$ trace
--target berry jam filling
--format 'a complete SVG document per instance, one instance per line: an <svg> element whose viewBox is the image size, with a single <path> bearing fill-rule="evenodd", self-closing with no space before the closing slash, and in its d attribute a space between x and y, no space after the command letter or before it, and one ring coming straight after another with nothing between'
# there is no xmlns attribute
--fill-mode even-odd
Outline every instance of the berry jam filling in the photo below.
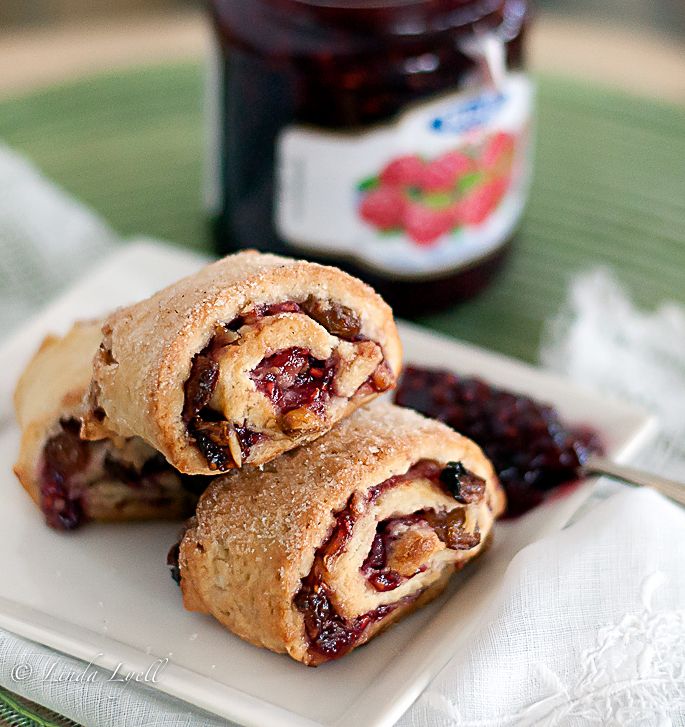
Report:
<svg viewBox="0 0 685 727"><path fill-rule="evenodd" d="M208 345L194 357L189 378L186 382L183 419L191 436L213 470L225 471L236 465L240 466L249 455L251 448L264 439L265 435L248 428L245 421L242 425L228 422L209 405L219 380L218 352L240 340L238 332L243 326L253 325L267 317L285 313L300 313L308 316L327 329L330 334L347 341L358 342L365 340L361 333L361 323L355 312L345 306L335 303L326 304L310 295L303 303L289 301L258 306L224 324L218 324ZM250 374L258 389L278 407L283 417L281 421L284 431L306 428L312 415L321 416L329 398L336 371L336 360L334 356L324 360L315 359L306 348L292 347L277 352L261 361ZM361 394L384 391L394 385L394 377L384 360L360 390Z"/></svg>
<svg viewBox="0 0 685 727"><path fill-rule="evenodd" d="M92 445L79 437L80 423L73 419L67 419L60 422L62 430L46 442L43 455L44 461L41 485L41 505L47 524L56 529L69 530L79 527L86 519L80 496L72 494L69 484L69 480L87 467L90 459Z"/></svg>
<svg viewBox="0 0 685 727"><path fill-rule="evenodd" d="M262 360L250 375L257 388L278 407L282 414L304 407L319 415L323 414L325 406L331 395L331 389L336 370L335 356L322 360L314 358L306 348L292 347L278 352Z"/></svg>
<svg viewBox="0 0 685 727"><path fill-rule="evenodd" d="M368 555L362 566L362 572L375 590L383 592L395 589L411 576L403 576L395 570L388 567L387 562L387 555L390 542L390 537L387 531L391 521L385 521L379 525Z"/></svg>
<svg viewBox="0 0 685 727"><path fill-rule="evenodd" d="M579 469L592 452L602 452L602 444L597 433L589 428L567 427L561 422L555 409L527 397L494 387L476 378L461 377L446 371L407 367L395 396L396 404L412 408L428 416L442 421L480 445L493 464L507 495L507 516L514 516L524 513L542 502L555 487L578 479Z"/></svg>
<svg viewBox="0 0 685 727"><path fill-rule="evenodd" d="M333 531L327 543L317 550L313 567L310 572L302 581L302 586L295 596L293 603L304 615L305 630L310 643L310 650L326 660L339 658L348 652L360 638L369 625L384 618L396 608L396 604L383 606L350 620L344 618L337 611L331 600L329 589L325 581L326 569L324 563L326 557L342 548L350 538L355 519L351 506L353 495L348 505L337 517Z"/></svg>
<svg viewBox="0 0 685 727"><path fill-rule="evenodd" d="M41 506L48 525L59 530L73 530L88 521L83 496L89 487L105 479L115 480L134 490L141 490L158 486L158 476L173 470L161 455L157 454L145 461L139 471L133 464L116 459L110 451L105 454L100 465L97 461L97 451L101 451L102 443L83 440L79 437L80 423L71 417L60 422L61 430L46 442L43 452L43 464L41 484ZM199 496L207 486L209 477L185 475L173 471L183 489ZM144 500L148 505L161 508L169 506L173 500L163 495L153 499L148 491Z"/></svg>
<svg viewBox="0 0 685 727"><path fill-rule="evenodd" d="M175 582L180 586L181 580L181 576L179 560L180 556L180 547L181 539L179 542L175 543L170 549L167 554L166 563L170 571L170 575Z"/></svg>
<svg viewBox="0 0 685 727"><path fill-rule="evenodd" d="M424 478L444 487L442 475L444 468L434 461L421 460L403 474L394 476L369 489L363 497L353 493L344 509L338 513L331 535L317 551L312 569L302 581L302 585L294 598L294 604L304 615L305 628L312 652L326 659L336 659L348 652L361 637L368 626L384 618L400 605L418 598L420 592L409 595L395 603L383 606L348 621L337 612L331 600L330 591L326 583L326 560L342 550L350 540L359 513L372 504L387 490L404 482ZM420 524L434 529L439 539L452 549L469 549L480 543L480 533L471 534L464 530L464 515L461 509L449 512L438 512L429 509L403 517L389 519L380 523L368 556L362 567L362 571L377 591L387 591L395 589L408 578L387 567L387 557L393 536L399 526L411 527Z"/></svg>
<svg viewBox="0 0 685 727"><path fill-rule="evenodd" d="M409 480L426 479L438 485L441 483L441 474L443 470L442 466L432 460L421 460L409 468L405 473L393 476L378 484L370 488L367 493L367 497L370 503L374 503L382 493L401 483Z"/></svg>

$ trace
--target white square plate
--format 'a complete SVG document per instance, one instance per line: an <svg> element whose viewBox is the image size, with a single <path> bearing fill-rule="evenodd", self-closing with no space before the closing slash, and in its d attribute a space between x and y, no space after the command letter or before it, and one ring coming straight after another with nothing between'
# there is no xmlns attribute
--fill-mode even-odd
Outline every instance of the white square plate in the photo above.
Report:
<svg viewBox="0 0 685 727"><path fill-rule="evenodd" d="M456 650L463 647L497 588L507 565L520 548L563 526L589 492L588 483L517 520L498 524L494 546L438 599L365 647L338 661L314 670L242 642L209 618L183 611L179 590L165 567L165 556L180 527L173 523L92 525L74 533L58 533L44 526L41 515L11 474L20 436L11 415L11 392L20 370L47 331L65 331L74 319L94 317L114 307L145 296L202 265L201 257L149 243L138 243L121 250L20 331L0 351L0 369L4 372L0 390L0 573L0 625L20 635L88 661L98 654L97 664L110 670L121 661L128 670L144 671L155 656L171 658L156 687L186 701L249 726L359 725L378 727L394 724ZM473 374L556 405L565 421L591 424L601 432L610 456L621 460L641 445L654 429L650 419L627 405L599 398L557 377L515 361L403 324L401 330L407 361L450 368L458 372Z"/></svg>

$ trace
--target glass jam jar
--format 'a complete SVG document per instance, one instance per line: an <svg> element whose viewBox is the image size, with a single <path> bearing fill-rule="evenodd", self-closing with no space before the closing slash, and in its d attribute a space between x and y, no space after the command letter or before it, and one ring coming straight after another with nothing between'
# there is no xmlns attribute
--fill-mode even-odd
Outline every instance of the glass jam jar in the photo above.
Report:
<svg viewBox="0 0 685 727"><path fill-rule="evenodd" d="M208 197L217 249L222 253L249 247L335 264L370 282L400 313L411 314L438 308L474 294L486 284L503 258L520 219L526 198L531 168L530 138L533 96L532 84L523 70L523 44L527 15L527 0L211 0L218 45L217 61L210 76L209 100L213 130L208 160Z"/></svg>

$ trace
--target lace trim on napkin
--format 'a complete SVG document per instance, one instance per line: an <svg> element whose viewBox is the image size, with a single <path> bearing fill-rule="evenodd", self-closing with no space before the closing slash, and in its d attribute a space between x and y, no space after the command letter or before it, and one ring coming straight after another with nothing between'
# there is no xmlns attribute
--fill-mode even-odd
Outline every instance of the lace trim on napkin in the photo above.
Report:
<svg viewBox="0 0 685 727"><path fill-rule="evenodd" d="M549 323L543 337L540 358L543 365L591 388L632 401L658 416L662 433L655 445L640 457L642 467L666 473L677 479L685 479L685 306L673 301L663 303L653 311L643 311L636 308L613 274L608 269L596 269L579 276L572 282L566 304L558 316Z"/></svg>
<svg viewBox="0 0 685 727"><path fill-rule="evenodd" d="M531 664L537 681L550 691L547 695L515 713L495 719L466 720L461 717L458 705L443 694L430 692L426 696L426 703L460 727L504 727L511 724L521 727L565 725L570 718L584 719L588 724L663 726L672 725L669 715L685 710L685 610L655 611L652 605L654 591L665 583L665 575L658 570L643 581L641 592L642 612L625 614L621 620L599 631L594 646L583 653L581 659L582 670L571 684L565 686L560 676L543 663Z"/></svg>

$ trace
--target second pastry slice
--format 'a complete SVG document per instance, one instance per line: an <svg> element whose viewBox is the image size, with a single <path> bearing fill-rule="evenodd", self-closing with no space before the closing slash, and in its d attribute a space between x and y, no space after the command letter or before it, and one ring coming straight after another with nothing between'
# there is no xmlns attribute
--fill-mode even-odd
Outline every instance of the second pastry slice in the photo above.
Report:
<svg viewBox="0 0 685 727"><path fill-rule="evenodd" d="M208 613L245 640L314 666L340 657L442 592L452 574L480 554L490 539L494 521L504 510L505 497L490 463L476 444L436 421L425 418L415 412L380 401L360 409L320 439L283 456L261 469L251 468L215 479L205 492L177 550L178 564L169 558L187 609Z"/></svg>
<svg viewBox="0 0 685 727"><path fill-rule="evenodd" d="M305 442L316 439L358 407L394 385L401 365L401 346L389 306L365 284L335 268L247 251L220 260L137 304L117 311L105 321L103 342L95 359L89 409L83 434L92 440L112 435L139 436L162 453L173 466L187 474L208 474L250 464L262 464Z"/></svg>
<svg viewBox="0 0 685 727"><path fill-rule="evenodd" d="M91 362L101 340L101 321L82 321L77 323L62 337L51 335L45 339L22 373L15 392L16 415L21 432L19 454L14 470L21 483L42 511L49 526L62 530L71 530L89 521L116 521L158 519L182 519L192 513L199 494L211 478L185 476L176 471L153 449L139 438L114 438L93 442L85 441L79 436L82 401L88 390L91 376Z"/></svg>

